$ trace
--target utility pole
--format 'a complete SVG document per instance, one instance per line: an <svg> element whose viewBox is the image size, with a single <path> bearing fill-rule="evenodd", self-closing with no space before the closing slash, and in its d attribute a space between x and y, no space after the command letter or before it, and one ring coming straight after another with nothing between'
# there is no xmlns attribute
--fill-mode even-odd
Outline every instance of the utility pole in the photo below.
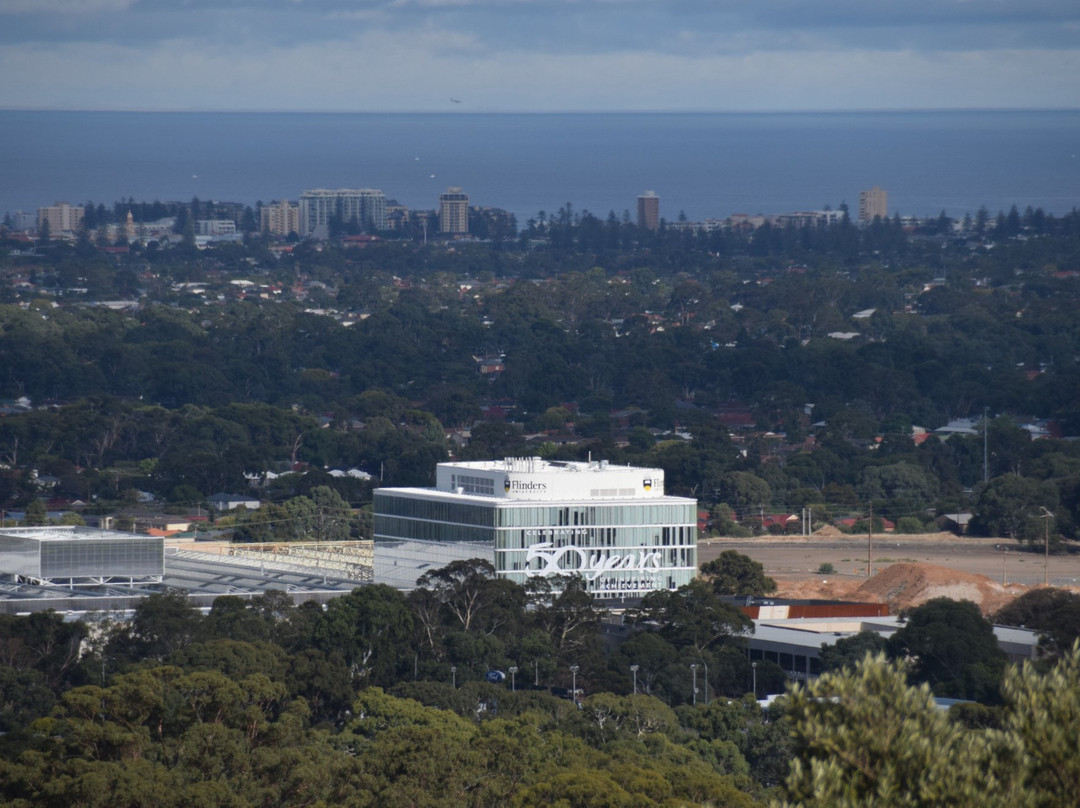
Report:
<svg viewBox="0 0 1080 808"><path fill-rule="evenodd" d="M872 527L873 513L872 502L869 506L868 531L868 556L867 577L872 577Z"/></svg>

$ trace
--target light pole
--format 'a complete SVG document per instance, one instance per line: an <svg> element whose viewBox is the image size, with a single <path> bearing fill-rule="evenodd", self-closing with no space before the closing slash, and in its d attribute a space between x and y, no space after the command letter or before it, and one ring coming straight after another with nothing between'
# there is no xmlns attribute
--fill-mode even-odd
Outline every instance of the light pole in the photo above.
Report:
<svg viewBox="0 0 1080 808"><path fill-rule="evenodd" d="M752 664L752 683L753 693L755 700L757 699L756 676L757 663L755 660Z"/></svg>
<svg viewBox="0 0 1080 808"><path fill-rule="evenodd" d="M572 674L572 696L573 702L577 707L577 698L576 677L579 667L577 664L570 666L570 670Z"/></svg>
<svg viewBox="0 0 1080 808"><path fill-rule="evenodd" d="M639 669L639 665L635 664L630 666L630 670L633 676L633 694L637 695L638 692L637 687L637 673Z"/></svg>
<svg viewBox="0 0 1080 808"><path fill-rule="evenodd" d="M709 677L707 664L703 658L700 661L704 669L704 675L705 679L704 684L704 696L705 706L707 707L709 703L709 683L708 681Z"/></svg>
<svg viewBox="0 0 1080 808"><path fill-rule="evenodd" d="M1044 526L1044 586L1048 586L1049 545L1048 520L1054 517L1054 514L1041 505L1040 508L1043 512Z"/></svg>
<svg viewBox="0 0 1080 808"><path fill-rule="evenodd" d="M512 692L516 692L516 674L518 671L518 667L512 666L508 669L511 675L512 685Z"/></svg>
<svg viewBox="0 0 1080 808"><path fill-rule="evenodd" d="M538 661L537 658L534 662L534 687L539 689Z"/></svg>
<svg viewBox="0 0 1080 808"><path fill-rule="evenodd" d="M456 666L451 666L450 670L452 675L452 687L456 690L456 670L457 670Z"/></svg>
<svg viewBox="0 0 1080 808"><path fill-rule="evenodd" d="M692 703L696 708L697 698L696 671L698 667L696 663L691 663L689 666L692 672Z"/></svg>

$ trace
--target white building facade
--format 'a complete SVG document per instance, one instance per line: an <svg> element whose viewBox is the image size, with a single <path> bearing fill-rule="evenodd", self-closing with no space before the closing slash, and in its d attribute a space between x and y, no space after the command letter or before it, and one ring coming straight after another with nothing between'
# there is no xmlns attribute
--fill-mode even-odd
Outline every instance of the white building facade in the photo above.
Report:
<svg viewBox="0 0 1080 808"><path fill-rule="evenodd" d="M556 462L533 457L488 461L445 463L437 465L435 488L384 488L374 492L374 533L377 557L381 541L479 542L492 548L496 573L523 585L529 578L578 575L596 598L636 598L660 589L674 589L691 582L697 571L697 500L664 495L664 472L660 469L610 465L606 461Z"/></svg>
<svg viewBox="0 0 1080 808"><path fill-rule="evenodd" d="M354 222L366 229L385 230L387 226L385 194L379 189L362 188L358 189L320 189L306 190L300 195L298 208L300 229L303 236L320 235L322 231L327 229L331 219L337 216L344 222Z"/></svg>

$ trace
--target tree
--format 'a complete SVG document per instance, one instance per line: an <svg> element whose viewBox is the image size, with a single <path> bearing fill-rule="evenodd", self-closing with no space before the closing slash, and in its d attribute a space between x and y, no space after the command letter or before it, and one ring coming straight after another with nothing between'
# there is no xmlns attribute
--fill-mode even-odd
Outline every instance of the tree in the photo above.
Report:
<svg viewBox="0 0 1080 808"><path fill-rule="evenodd" d="M45 503L39 499L35 499L26 508L24 519L24 524L31 526L43 526L48 524L48 520L47 509Z"/></svg>
<svg viewBox="0 0 1080 808"><path fill-rule="evenodd" d="M561 581L561 590L547 603L540 606L537 611L537 619L551 638L551 643L561 661L581 661L582 650L593 650L596 646L597 632L603 612L587 589L585 582L580 576L568 576Z"/></svg>
<svg viewBox="0 0 1080 808"><path fill-rule="evenodd" d="M890 657L910 660L913 680L929 684L936 696L986 701L993 701L998 699L998 684L1005 666L1006 655L999 647L990 622L984 618L972 602L937 598L929 601L910 612L903 627L889 638L887 646Z"/></svg>
<svg viewBox="0 0 1080 808"><path fill-rule="evenodd" d="M852 669L868 655L875 655L883 653L887 648L887 640L877 632L866 630L849 637L842 638L832 645L823 644L820 656L822 672L838 671L844 669Z"/></svg>
<svg viewBox="0 0 1080 808"><path fill-rule="evenodd" d="M717 499L730 505L734 508L741 518L745 519L749 514L755 512L761 508L768 508L771 502L772 492L769 484L757 476L748 472L734 471L721 475L716 493Z"/></svg>
<svg viewBox="0 0 1080 808"><path fill-rule="evenodd" d="M1035 805L1048 807L1071 804L1080 792L1080 760L1075 753L1080 745L1080 643L1075 643L1062 660L1044 675L1040 675L1031 663L1011 667L1006 673L1002 686L1006 709L1005 729L1020 738L1027 756L1023 779L1027 793Z"/></svg>
<svg viewBox="0 0 1080 808"><path fill-rule="evenodd" d="M354 680L367 684L393 681L402 660L408 656L408 643L411 638L413 627L412 615L401 592L382 583L356 588L349 595L332 599L314 629L313 643L326 654L340 653L349 666Z"/></svg>
<svg viewBox="0 0 1080 808"><path fill-rule="evenodd" d="M700 565L701 573L711 581L714 593L721 596L759 597L776 590L777 586L775 581L764 574L763 564L733 550L722 551L717 558Z"/></svg>
<svg viewBox="0 0 1080 808"><path fill-rule="evenodd" d="M949 805L1012 806L1034 804L1024 787L1024 751L1018 738L994 731L974 732L950 721L944 712L936 708L928 685L909 686L900 663L888 663L881 654L863 659L853 670L826 674L808 684L795 686L790 693L788 710L795 738L795 757L783 788L783 799L776 804L786 807L855 808L859 806L930 806Z"/></svg>
<svg viewBox="0 0 1080 808"><path fill-rule="evenodd" d="M491 583L495 576L495 567L485 559L455 560L444 567L429 571L417 579L417 586L430 589L460 623L464 631L469 631L477 617L490 603Z"/></svg>
<svg viewBox="0 0 1080 808"><path fill-rule="evenodd" d="M1057 506L1057 495L1052 484L1013 474L1006 474L989 481L979 494L972 521L971 529L991 536L1007 536L1013 539L1035 543L1043 541L1045 528L1042 522L1043 508L1053 511Z"/></svg>
<svg viewBox="0 0 1080 808"><path fill-rule="evenodd" d="M632 616L638 624L654 624L659 626L661 635L678 649L694 649L699 656L706 650L750 633L753 626L752 621L736 608L722 601L704 581L696 580L673 591L663 590L649 593Z"/></svg>
<svg viewBox="0 0 1080 808"><path fill-rule="evenodd" d="M196 638L202 624L202 618L197 608L189 601L185 592L171 591L166 593L155 593L143 599L136 605L130 625L130 635L136 644L136 654L162 662L171 654L183 648Z"/></svg>
<svg viewBox="0 0 1080 808"><path fill-rule="evenodd" d="M888 466L870 466L863 470L861 485L857 489L861 500L875 502L883 515L895 518L924 512L934 502L937 492L936 480L918 466L910 463L896 463Z"/></svg>
<svg viewBox="0 0 1080 808"><path fill-rule="evenodd" d="M1080 595L1064 589L1042 587L1028 591L1005 606L992 617L995 624L1023 627L1040 632L1040 645L1042 649L1056 656L1066 653L1080 637Z"/></svg>

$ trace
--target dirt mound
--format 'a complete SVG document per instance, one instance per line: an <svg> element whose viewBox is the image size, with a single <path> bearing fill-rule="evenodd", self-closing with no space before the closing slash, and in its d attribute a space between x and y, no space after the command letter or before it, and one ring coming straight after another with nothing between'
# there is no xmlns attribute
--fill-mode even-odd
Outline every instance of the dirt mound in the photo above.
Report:
<svg viewBox="0 0 1080 808"><path fill-rule="evenodd" d="M811 538L833 538L844 537L849 534L845 534L833 525L827 525L811 533Z"/></svg>
<svg viewBox="0 0 1080 808"><path fill-rule="evenodd" d="M852 592L849 598L888 603L892 612L919 605L933 598L944 597L954 600L969 600L975 603L984 614L990 614L1010 602L1017 594L1017 588L1011 589L987 577L925 563L894 563L875 575Z"/></svg>

